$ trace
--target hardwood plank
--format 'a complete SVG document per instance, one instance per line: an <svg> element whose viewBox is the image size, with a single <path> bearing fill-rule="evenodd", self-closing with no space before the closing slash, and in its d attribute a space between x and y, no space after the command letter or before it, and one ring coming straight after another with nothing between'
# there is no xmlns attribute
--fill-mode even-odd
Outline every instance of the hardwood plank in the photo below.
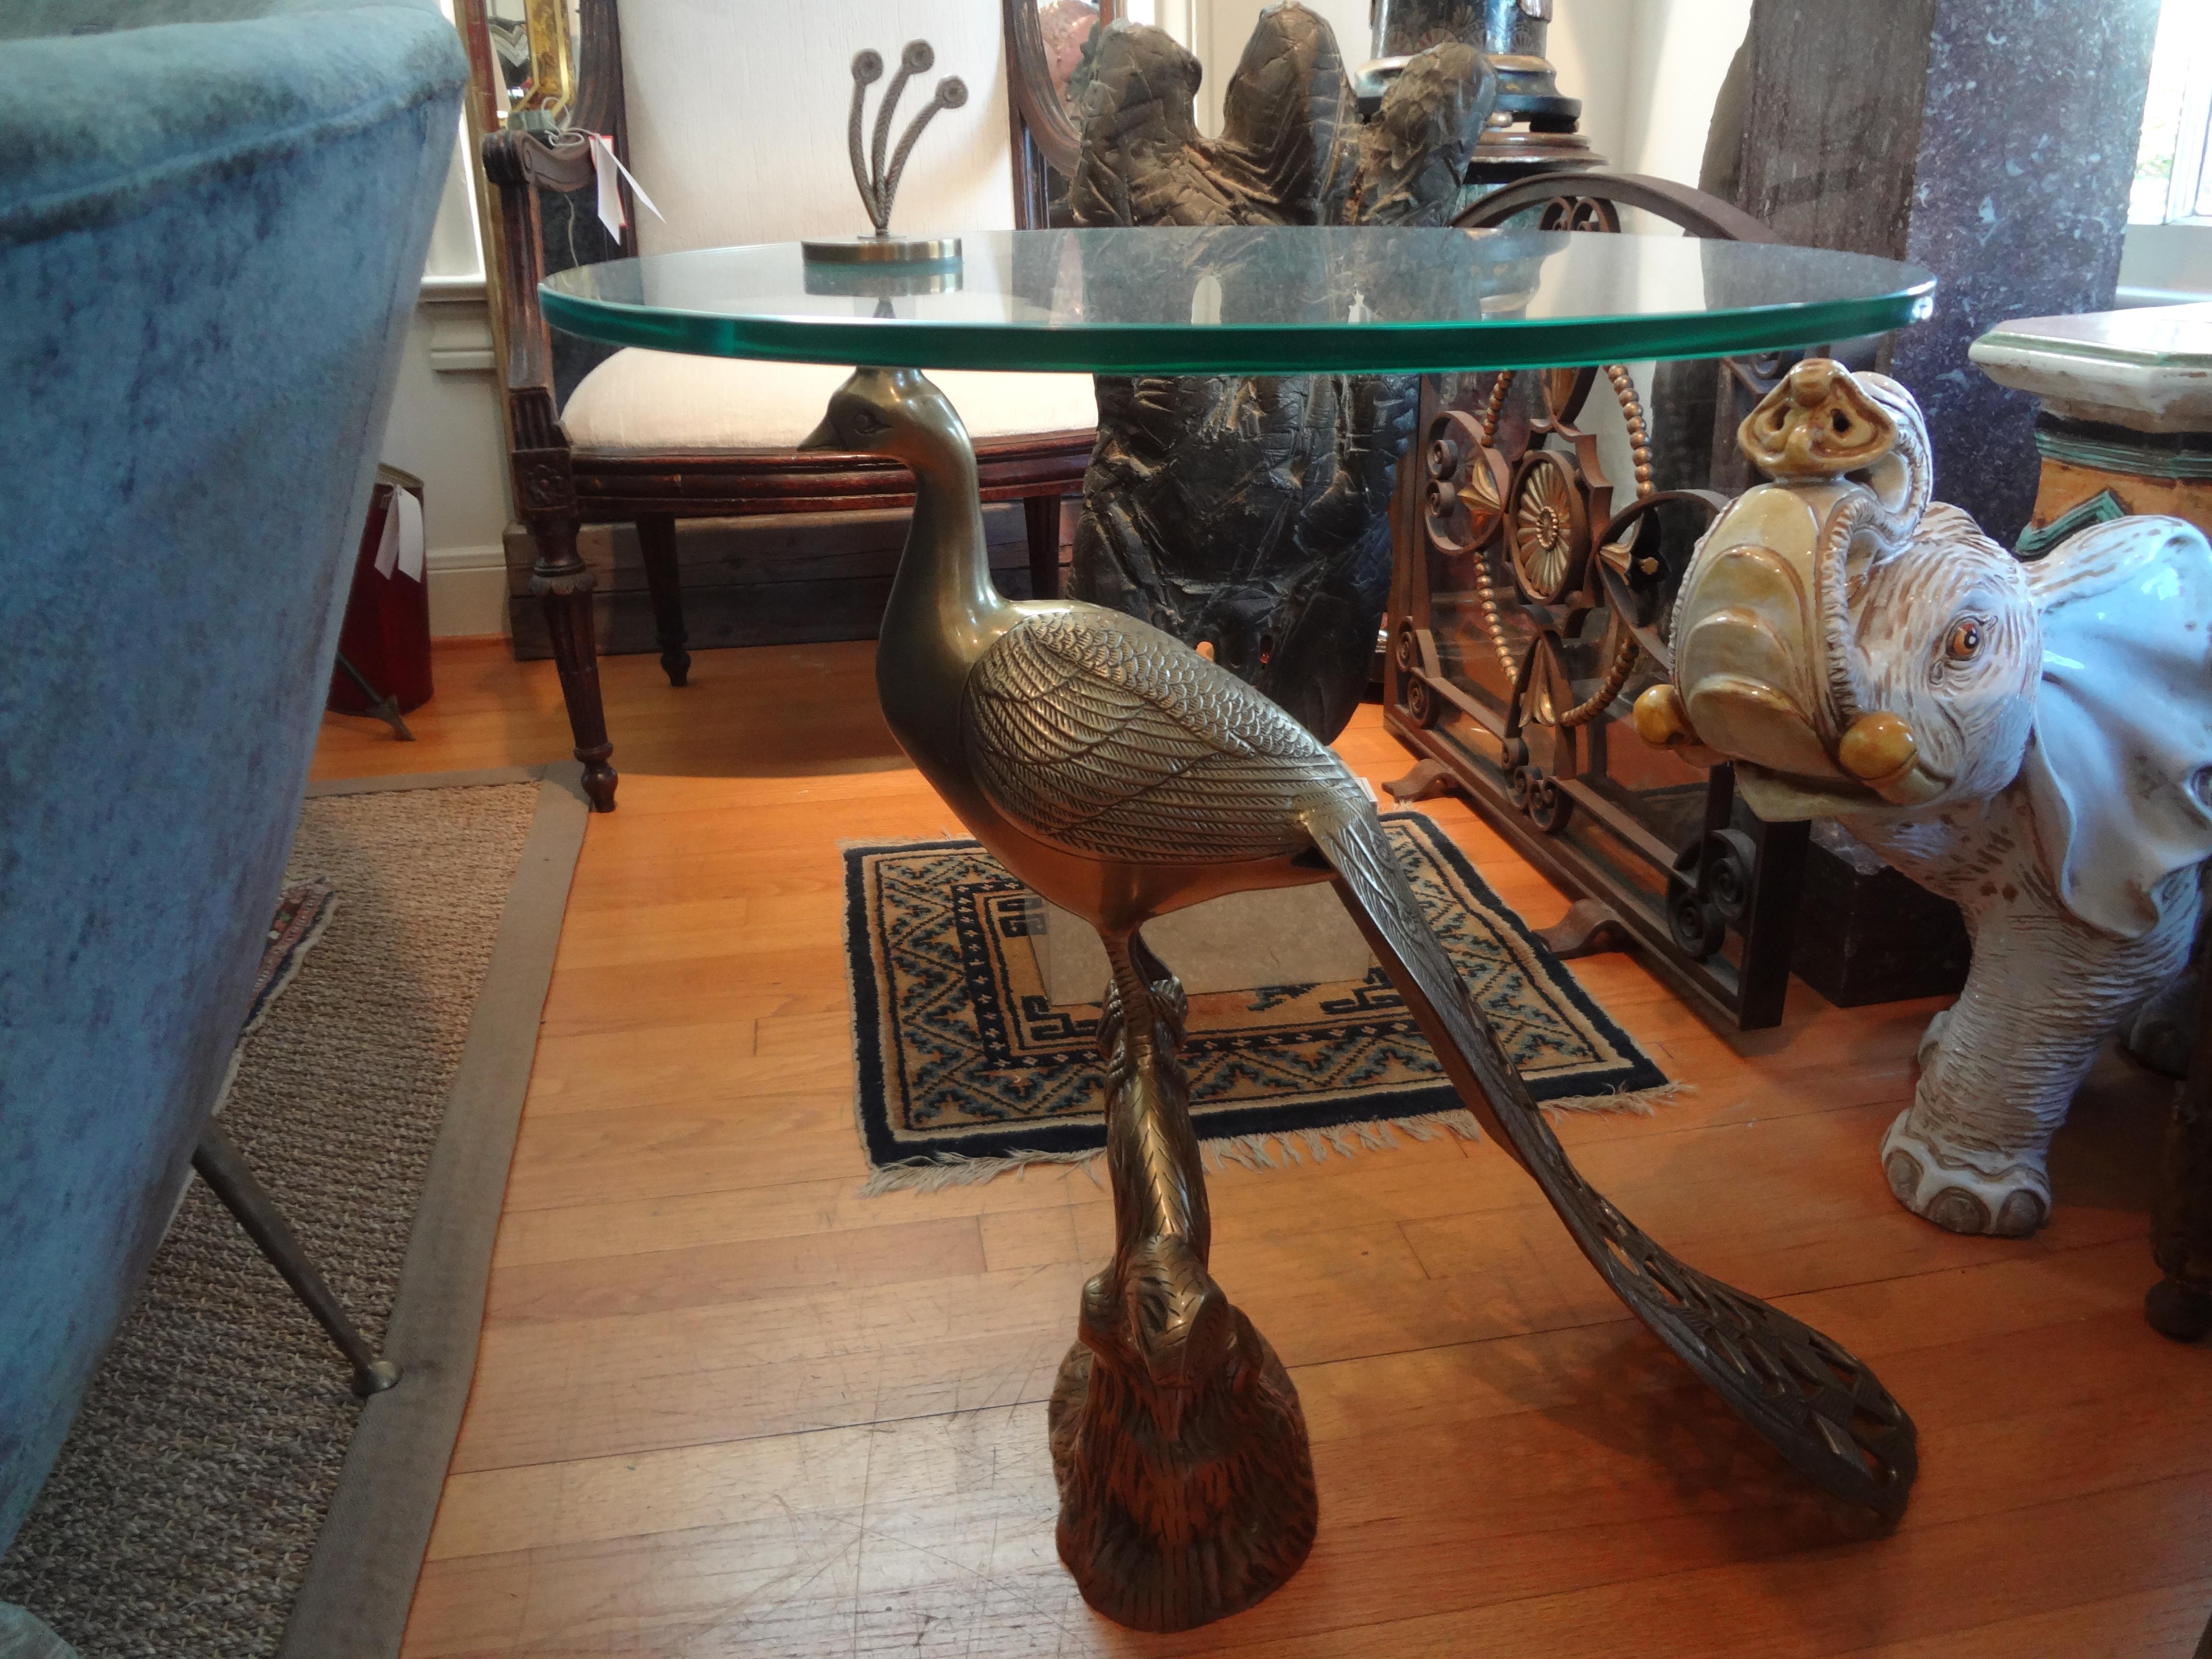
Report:
<svg viewBox="0 0 2212 1659"><path fill-rule="evenodd" d="M1586 1593L1531 1596L1498 1605L1212 1650L1240 1659L1442 1659L1477 1652L1541 1653L1572 1659L1618 1654L1623 1631L1636 1632L1638 1654L1656 1659L1720 1652L1754 1652L1783 1659L1840 1653L1893 1638L1900 1628L1964 1629L2197 1577L2211 1538L2200 1477L2191 1475L1976 1517L1929 1532L1926 1545L1909 1555L1873 1543L1761 1564L1754 1589L1731 1586L1736 1571L1725 1564L1595 1587ZM2085 1553L2067 1529L2075 1524L2095 1530L2100 1547Z"/></svg>
<svg viewBox="0 0 2212 1659"><path fill-rule="evenodd" d="M1555 1392L1516 1378L1501 1411L1374 1432L1364 1415L1313 1413L1317 1477L1330 1501L1308 1571L1264 1606L1212 1631L1145 1642L1149 1653L1204 1652L1279 1638L1329 1652L1318 1637L1449 1615L1585 1592L1662 1597L1690 1565L1762 1562L1775 1573L1842 1562L1822 1578L1867 1591L1948 1553L1959 1528L2009 1525L1990 1496L2002 1472L2040 1447L2063 1446L2071 1455L2036 1458L2040 1489L2094 1505L2104 1496L2168 1485L2176 1471L2212 1468L2212 1428L2180 1401L2115 1420L2110 1396L2133 1385L2089 1352L2063 1371L2021 1364L2042 1340L2034 1332L2012 1342L1928 1349L1900 1371L1960 1419L1905 1529L1893 1538L1853 1544L1733 1419L1695 1409L1700 1391L1679 1377L1623 1399L1608 1393L1563 1409ZM1008 1577L1005 1597L1055 1621L1075 1616L1070 1587L1047 1573L1053 1504L1040 1406L457 1479L433 1553L441 1561L525 1552L562 1570L532 1585L557 1597L577 1591L598 1564L629 1576L636 1550L655 1549L654 1589L676 1586L672 1598L630 1603L624 1616L645 1624L719 1611L731 1636L757 1642L799 1626L820 1638L856 1622L880 1644L895 1631L909 1644L933 1633L915 1619L933 1602L972 1601L978 1582ZM2153 1571L2200 1575L2208 1522L2200 1503L2192 1528L2146 1543ZM1405 1565L1426 1553L1484 1564L1477 1572L1411 1578ZM2170 1348L2142 1358L2169 1384L2190 1371L2192 1356ZM757 1576L750 1597L728 1606L732 1571ZM841 1581L825 1595L809 1578L827 1571ZM1774 1651L1832 1651L1789 1642ZM703 1578L715 1601L694 1602Z"/></svg>
<svg viewBox="0 0 2212 1659"><path fill-rule="evenodd" d="M627 1316L704 1306L721 1307L792 1291L878 1285L904 1285L919 1280L978 1275L986 1267L980 1227L969 1218L878 1225L836 1233L827 1238L810 1233L585 1260L495 1267L489 1288L485 1318L502 1325Z"/></svg>
<svg viewBox="0 0 2212 1659"><path fill-rule="evenodd" d="M2018 1659L2026 1655L2130 1655L2149 1659L2192 1659L2212 1610L2212 1577L1996 1621L1972 1628L1851 1650L1855 1659Z"/></svg>
<svg viewBox="0 0 2212 1659"><path fill-rule="evenodd" d="M1917 1042L1936 1000L1841 1011L1793 984L1779 1027L1748 1035L1709 1028L1630 954L1571 963L1576 978L1689 1093L1652 1115L1566 1115L1558 1131L1595 1183L1686 1260L1766 1295L1875 1364L1920 1424L1923 1475L1896 1534L1857 1539L1607 1295L1522 1176L1493 1148L1451 1141L1210 1176L1220 1278L1292 1364L1316 1450L1322 1532L1305 1571L1250 1613L1181 1638L1137 1638L1090 1615L1056 1561L1042 1405L1072 1339L1077 1294L1112 1237L1103 1190L1069 1168L940 1192L861 1199L842 940L842 841L958 833L891 742L874 704L868 644L698 653L692 688L671 690L649 656L602 664L623 807L592 823L577 872L507 1194L475 1388L406 1641L412 1659L732 1654L1467 1655L2186 1655L2212 1599L2212 1437L2202 1351L2170 1346L2143 1326L2144 1213L2165 1087L2107 1058L2053 1151L2058 1212L2035 1241L1960 1240L1897 1210L1874 1163L1880 1128L1912 1093ZM327 720L317 776L493 766L561 757L569 742L552 672L486 641L439 645L436 699L410 718L422 741L398 745L375 723ZM1423 803L1504 901L1540 927L1566 902L1455 799ZM1356 771L1380 781L1407 769L1368 705L1340 745Z"/></svg>

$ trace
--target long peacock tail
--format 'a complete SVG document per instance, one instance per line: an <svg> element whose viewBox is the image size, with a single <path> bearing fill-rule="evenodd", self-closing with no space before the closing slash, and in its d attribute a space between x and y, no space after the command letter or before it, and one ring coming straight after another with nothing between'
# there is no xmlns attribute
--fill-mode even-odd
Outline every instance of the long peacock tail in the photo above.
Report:
<svg viewBox="0 0 2212 1659"><path fill-rule="evenodd" d="M1423 915L1371 807L1337 798L1306 815L1316 846L1334 870L1338 893L1402 994L1462 1099L1486 1130L1533 1176L1583 1252L1625 1304L1797 1468L1830 1492L1893 1521L1902 1515L1917 1466L1912 1421L1867 1366L1828 1338L1760 1300L1689 1268L1650 1240L1577 1173Z"/></svg>

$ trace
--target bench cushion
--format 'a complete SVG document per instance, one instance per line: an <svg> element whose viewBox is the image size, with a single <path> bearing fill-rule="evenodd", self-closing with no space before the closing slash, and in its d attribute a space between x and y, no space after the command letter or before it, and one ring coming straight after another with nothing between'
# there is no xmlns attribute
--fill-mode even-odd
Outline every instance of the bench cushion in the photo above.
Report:
<svg viewBox="0 0 2212 1659"><path fill-rule="evenodd" d="M562 416L572 447L595 453L664 454L791 450L820 422L832 394L852 371L838 366L726 359L625 348L594 368L576 388ZM938 371L929 376L957 409L973 439L1091 429L1097 419L1092 380L1085 374Z"/></svg>

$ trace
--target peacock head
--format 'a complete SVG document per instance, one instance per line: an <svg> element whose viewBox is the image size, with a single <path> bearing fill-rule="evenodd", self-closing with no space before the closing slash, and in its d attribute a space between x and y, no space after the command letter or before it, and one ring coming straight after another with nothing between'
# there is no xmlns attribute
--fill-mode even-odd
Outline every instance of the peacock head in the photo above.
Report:
<svg viewBox="0 0 2212 1659"><path fill-rule="evenodd" d="M1187 1413L1228 1379L1237 1351L1236 1312L1180 1235L1145 1239L1097 1279L1085 1295L1100 1298L1090 1322L1109 1331L1109 1345L1133 1363L1123 1374L1151 1415L1171 1440L1178 1434Z"/></svg>
<svg viewBox="0 0 2212 1659"><path fill-rule="evenodd" d="M951 404L931 382L916 370L861 368L832 396L823 420L797 446L800 450L889 455L914 465L951 447L965 449L966 432Z"/></svg>

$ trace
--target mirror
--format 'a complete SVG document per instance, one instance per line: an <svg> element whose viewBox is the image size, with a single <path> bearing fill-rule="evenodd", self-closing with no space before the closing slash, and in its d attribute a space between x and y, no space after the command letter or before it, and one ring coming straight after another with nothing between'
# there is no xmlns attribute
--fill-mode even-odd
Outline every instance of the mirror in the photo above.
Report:
<svg viewBox="0 0 2212 1659"><path fill-rule="evenodd" d="M483 31L482 47L488 114L493 125L504 125L519 116L528 125L549 125L569 112L575 88L572 42L578 34L569 0L475 0Z"/></svg>
<svg viewBox="0 0 2212 1659"><path fill-rule="evenodd" d="M1045 70L1054 89L1072 119L1079 118L1073 84L1085 49L1102 17L1099 8L1090 0L1037 0L1037 17L1043 51Z"/></svg>
<svg viewBox="0 0 2212 1659"><path fill-rule="evenodd" d="M1097 28L1127 15L1150 22L1151 0L1133 5L1123 0L1002 0L1011 81L1010 94L1017 112L1016 165L1018 224L1032 228L1066 225L1066 181L1075 167L1079 146L1079 96L1075 85L1085 47Z"/></svg>

